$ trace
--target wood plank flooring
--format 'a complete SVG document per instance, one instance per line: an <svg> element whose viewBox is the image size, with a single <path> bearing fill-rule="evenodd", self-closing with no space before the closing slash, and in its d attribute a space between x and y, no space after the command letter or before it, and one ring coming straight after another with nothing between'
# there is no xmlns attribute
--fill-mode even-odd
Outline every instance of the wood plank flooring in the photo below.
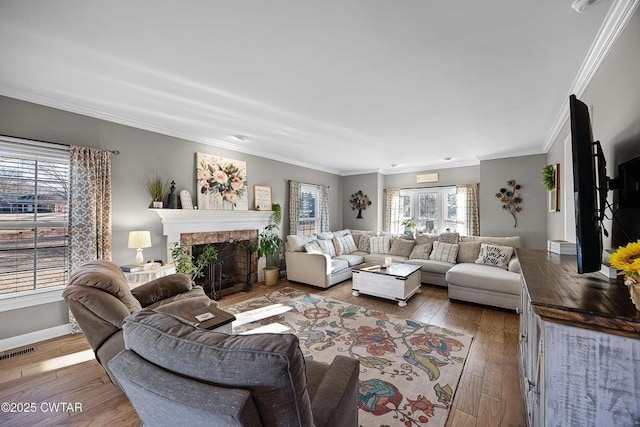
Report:
<svg viewBox="0 0 640 427"><path fill-rule="evenodd" d="M288 286L311 293L317 293L351 303L382 311L404 318L408 318L472 334L474 338L446 426L525 426L526 422L518 365L518 317L515 313L476 305L448 301L446 288L424 285L421 292L410 299L407 307L401 308L391 301L364 295L357 297L351 296L351 282L347 281L326 290L282 281L270 288L258 283L251 292L232 294L219 302L222 307L239 302ZM141 422L125 395L111 383L101 366L97 363L87 342L82 335L69 335L36 344L35 351L0 361L0 402L8 402L16 404L35 403L37 411L30 413L12 413L0 412L0 426L40 426L63 425L98 426L138 426ZM41 404L55 402L79 402L83 411L43 411Z"/></svg>

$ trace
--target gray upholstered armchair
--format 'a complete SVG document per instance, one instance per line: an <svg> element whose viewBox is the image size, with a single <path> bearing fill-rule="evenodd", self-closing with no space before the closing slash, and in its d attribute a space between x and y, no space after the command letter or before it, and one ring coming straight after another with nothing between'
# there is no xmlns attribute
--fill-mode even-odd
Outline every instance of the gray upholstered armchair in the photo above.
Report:
<svg viewBox="0 0 640 427"><path fill-rule="evenodd" d="M230 335L201 329L182 319L169 314L143 310L125 318L123 329L126 349L108 362L111 371L143 421L144 425L161 426L189 425L242 426L332 426L357 426L357 393L359 361L338 355L331 365L304 360L296 335L283 334Z"/></svg>
<svg viewBox="0 0 640 427"><path fill-rule="evenodd" d="M140 310L145 307L178 315L187 313L196 309L211 304L210 300L199 286L193 287L189 277L182 274L174 274L156 279L131 290L124 275L118 266L108 261L96 260L85 263L72 274L66 287L63 292L63 296L82 331L93 349L97 359L103 366L113 380L107 364L110 359L125 348L121 329L125 317Z"/></svg>

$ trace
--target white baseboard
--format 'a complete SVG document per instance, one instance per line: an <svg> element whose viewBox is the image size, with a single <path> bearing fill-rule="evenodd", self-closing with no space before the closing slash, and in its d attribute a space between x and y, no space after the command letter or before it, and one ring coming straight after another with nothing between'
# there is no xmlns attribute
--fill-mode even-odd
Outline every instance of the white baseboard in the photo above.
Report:
<svg viewBox="0 0 640 427"><path fill-rule="evenodd" d="M72 332L71 323L62 325L46 329L25 334L0 340L0 351L4 351L25 346L46 340L69 334Z"/></svg>

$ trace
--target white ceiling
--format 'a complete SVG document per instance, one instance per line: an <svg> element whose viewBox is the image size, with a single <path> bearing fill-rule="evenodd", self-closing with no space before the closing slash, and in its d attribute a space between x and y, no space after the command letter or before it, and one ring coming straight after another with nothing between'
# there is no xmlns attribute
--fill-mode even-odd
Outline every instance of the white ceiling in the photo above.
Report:
<svg viewBox="0 0 640 427"><path fill-rule="evenodd" d="M510 0L405 1L355 0L305 2L297 0L197 1L0 0L0 94L201 142L340 174L380 171L386 173L474 164L480 159L544 152L545 144L613 0L604 0L580 14L571 9L571 0L514 1ZM249 139L242 143L231 136L246 135Z"/></svg>

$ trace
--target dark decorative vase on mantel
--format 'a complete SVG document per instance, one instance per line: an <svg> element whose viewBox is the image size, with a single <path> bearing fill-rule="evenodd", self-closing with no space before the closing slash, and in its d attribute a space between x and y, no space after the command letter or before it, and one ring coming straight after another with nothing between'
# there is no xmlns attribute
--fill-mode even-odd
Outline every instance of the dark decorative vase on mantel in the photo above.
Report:
<svg viewBox="0 0 640 427"><path fill-rule="evenodd" d="M175 192L176 187L175 185L175 181L172 181L171 184L169 197L168 206L169 209L177 209L177 196Z"/></svg>

